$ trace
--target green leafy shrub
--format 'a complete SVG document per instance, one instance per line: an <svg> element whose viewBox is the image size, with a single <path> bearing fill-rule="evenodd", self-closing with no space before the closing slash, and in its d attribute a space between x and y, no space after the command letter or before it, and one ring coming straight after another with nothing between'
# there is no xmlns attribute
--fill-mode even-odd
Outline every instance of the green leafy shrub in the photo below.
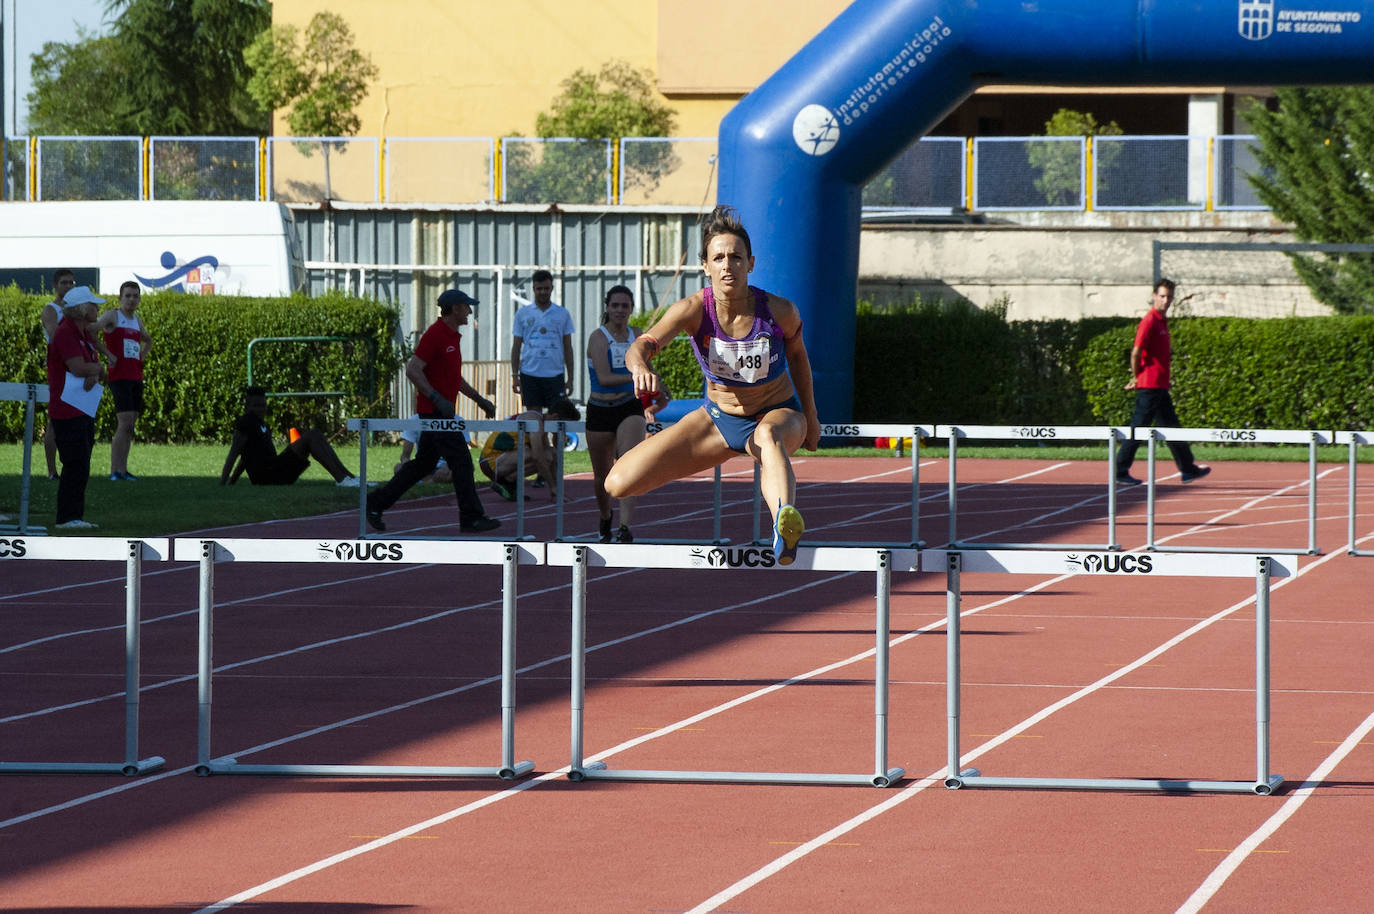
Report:
<svg viewBox="0 0 1374 914"><path fill-rule="evenodd" d="M343 342L259 343L253 349L254 382L274 393L336 391L337 397L274 397L270 415L279 426L318 427L337 432L347 417L391 415L389 386L400 359L394 343L397 315L393 308L376 302L333 294L312 298L271 299L162 293L145 295L138 310L154 340L145 373L145 409L137 428L138 439L150 442L223 441L230 423L241 413L249 340L260 337L339 336L349 338ZM0 290L0 381L46 382L46 354L38 315L48 298L25 294L12 287ZM22 437L23 417L21 408L0 409L0 440L15 441ZM112 399L106 395L97 416L97 436L108 439L116 424Z"/></svg>

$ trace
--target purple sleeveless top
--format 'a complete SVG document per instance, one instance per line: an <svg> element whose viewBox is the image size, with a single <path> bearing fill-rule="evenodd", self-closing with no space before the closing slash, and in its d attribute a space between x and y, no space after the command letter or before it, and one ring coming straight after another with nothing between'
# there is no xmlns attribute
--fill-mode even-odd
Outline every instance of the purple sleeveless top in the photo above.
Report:
<svg viewBox="0 0 1374 914"><path fill-rule="evenodd" d="M752 286L748 287L755 297L755 318L749 333L741 339L730 337L720 327L715 311L713 289L708 285L703 291L703 312L699 328L691 339L694 353L707 380L731 386L757 386L773 380L786 370L784 332L767 307L767 292Z"/></svg>

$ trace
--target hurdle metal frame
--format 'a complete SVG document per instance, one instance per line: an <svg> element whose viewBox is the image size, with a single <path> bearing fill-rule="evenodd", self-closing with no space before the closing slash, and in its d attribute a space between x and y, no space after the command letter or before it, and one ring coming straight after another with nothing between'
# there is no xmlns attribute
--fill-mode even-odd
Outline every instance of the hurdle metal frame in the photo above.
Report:
<svg viewBox="0 0 1374 914"><path fill-rule="evenodd" d="M482 432L515 432L517 461L523 466L525 449L525 434L538 431L539 422L534 420L469 420L461 418L445 419L380 419L354 418L347 421L347 429L359 432L360 447L359 466L359 536L363 538L383 538L386 534L370 534L367 529L366 506L368 492L367 451L371 431L395 431ZM564 518L563 466L565 442L569 433L585 433L584 423L558 420L545 422L545 432L555 436L557 496L556 501L556 537L561 538ZM517 478L515 494L516 514L516 540L529 541L534 537L525 534L525 476L521 473ZM417 535L406 537L407 540L445 539L449 536L432 537ZM465 541L485 539L464 534ZM509 536L498 536L491 541L507 541Z"/></svg>
<svg viewBox="0 0 1374 914"><path fill-rule="evenodd" d="M920 537L919 451L921 438L934 436L936 426L919 424L821 424L821 438L912 438L911 459L911 537L906 543L886 541L843 541L806 539L807 546L828 547L889 548L922 548L925 544ZM753 544L766 544L761 521L767 509L763 504L760 483L761 473L760 466L755 462L754 471Z"/></svg>
<svg viewBox="0 0 1374 914"><path fill-rule="evenodd" d="M542 564L542 548L491 541L344 540L340 541L285 539L185 539L176 541L176 561L199 561L197 774L424 777L498 777L510 781L534 770L531 761L514 761L514 741L517 566ZM494 766L423 766L328 764L242 764L232 757L212 758L211 743L214 565L224 561L301 564L316 563L502 565L501 696L502 721L500 763ZM357 555L358 541L367 547L366 555Z"/></svg>
<svg viewBox="0 0 1374 914"><path fill-rule="evenodd" d="M717 546L547 544L546 565L572 568L571 697L571 755L568 778L574 781L595 780L676 781L890 786L902 778L906 769L887 765L891 572L895 568L916 572L919 554L916 550L850 549L806 547L798 549L795 563L779 570L834 571L848 572L870 570L875 571L874 763L872 773L823 773L629 769L610 769L601 761L586 761L583 748L583 719L585 708L586 620L586 584L588 566L645 569L690 569L728 573L731 553L761 558L771 551L752 546L726 547Z"/></svg>
<svg viewBox="0 0 1374 914"><path fill-rule="evenodd" d="M950 548L1052 550L1073 549L1120 551L1121 547L1116 534L1117 506L1117 487L1115 470L1117 441L1131 439L1132 431L1129 427L1109 426L1024 426L936 425L933 438L948 438L948 544ZM1107 441L1107 502L1108 542L1104 544L1072 544L1027 542L1017 543L963 542L957 536L957 466L958 442L961 438L994 440L1071 442L1078 441ZM1041 436L1046 432L1052 432L1054 437Z"/></svg>
<svg viewBox="0 0 1374 914"><path fill-rule="evenodd" d="M1270 794L1285 780L1269 770L1270 678L1270 578L1290 576L1295 570L1270 556L1223 553L1195 554L1151 554L1113 553L1103 556L1040 552L999 551L927 550L920 554L924 569L947 568L947 770L945 784L947 788L988 787ZM960 769L961 651L961 574L967 572L1026 574L1104 574L1108 560L1122 561L1133 556L1149 559L1150 569L1143 573L1138 564L1134 572L1120 576L1134 579L1167 576L1219 577L1256 577L1255 649L1256 665L1256 775L1254 781L1027 777L997 777L983 775L978 768Z"/></svg>
<svg viewBox="0 0 1374 914"><path fill-rule="evenodd" d="M1317 501L1317 445L1335 443L1335 434L1331 432L1306 430L1209 429L1198 428L1139 428L1136 432L1147 432L1147 549L1153 552L1262 554L1271 555L1321 555L1317 543L1316 529ZM1305 548L1266 546L1244 547L1197 547L1161 545L1156 542L1155 531L1156 509L1156 478L1157 442L1222 443L1304 443L1308 445L1308 543Z"/></svg>
<svg viewBox="0 0 1374 914"><path fill-rule="evenodd" d="M165 759L157 755L139 759L139 731L141 652L141 579L143 559L165 560L169 553L169 541L165 539L127 539L108 537L85 537L78 539L38 537L40 538L10 538L6 555L0 559L0 564L12 560L124 561L126 570L125 655L125 699L124 756L122 761L109 763L40 762L0 761L0 774L118 774L133 776L156 770L165 764ZM24 548L20 555L15 555L17 545Z"/></svg>
<svg viewBox="0 0 1374 914"><path fill-rule="evenodd" d="M16 532L22 535L40 535L46 532L45 526L31 526L28 522L32 472L32 448L34 436L36 402L46 403L50 399L47 384L4 382L0 385L0 401L23 402L25 413L20 491L19 513L16 524L0 524L0 532Z"/></svg>
<svg viewBox="0 0 1374 914"><path fill-rule="evenodd" d="M1367 557L1374 554L1374 550L1364 550L1357 548L1356 520L1357 516L1357 479L1358 451L1359 447L1374 443L1374 432L1365 431L1334 432L1335 443L1339 444L1344 443L1348 446L1347 546L1347 555Z"/></svg>

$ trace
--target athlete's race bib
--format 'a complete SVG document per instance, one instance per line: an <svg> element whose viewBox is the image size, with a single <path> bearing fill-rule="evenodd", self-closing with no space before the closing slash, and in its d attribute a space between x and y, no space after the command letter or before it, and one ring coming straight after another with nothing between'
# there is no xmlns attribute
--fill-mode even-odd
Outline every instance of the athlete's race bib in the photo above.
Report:
<svg viewBox="0 0 1374 914"><path fill-rule="evenodd" d="M712 373L718 378L735 380L747 383L754 383L766 378L769 368L768 360L770 348L768 338L764 337L749 341L712 338L709 343L708 365Z"/></svg>
<svg viewBox="0 0 1374 914"><path fill-rule="evenodd" d="M629 341L624 342L612 341L608 345L608 354L609 364L612 370L624 369L626 366L626 355L632 343Z"/></svg>
<svg viewBox="0 0 1374 914"><path fill-rule="evenodd" d="M139 341L127 338L123 339L123 358L134 359L136 360L141 358L141 346Z"/></svg>

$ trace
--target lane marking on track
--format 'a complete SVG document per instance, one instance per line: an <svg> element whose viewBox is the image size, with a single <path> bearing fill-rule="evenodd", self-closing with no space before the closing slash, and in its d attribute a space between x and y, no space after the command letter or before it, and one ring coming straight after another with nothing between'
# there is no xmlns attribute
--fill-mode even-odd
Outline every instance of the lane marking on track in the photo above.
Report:
<svg viewBox="0 0 1374 914"><path fill-rule="evenodd" d="M1212 899L1250 854L1258 852L1259 846L1271 836L1300 809L1338 764L1348 756L1374 728L1374 713L1371 713L1307 778L1285 801L1279 809L1224 859L1177 910L1177 914L1194 914Z"/></svg>

